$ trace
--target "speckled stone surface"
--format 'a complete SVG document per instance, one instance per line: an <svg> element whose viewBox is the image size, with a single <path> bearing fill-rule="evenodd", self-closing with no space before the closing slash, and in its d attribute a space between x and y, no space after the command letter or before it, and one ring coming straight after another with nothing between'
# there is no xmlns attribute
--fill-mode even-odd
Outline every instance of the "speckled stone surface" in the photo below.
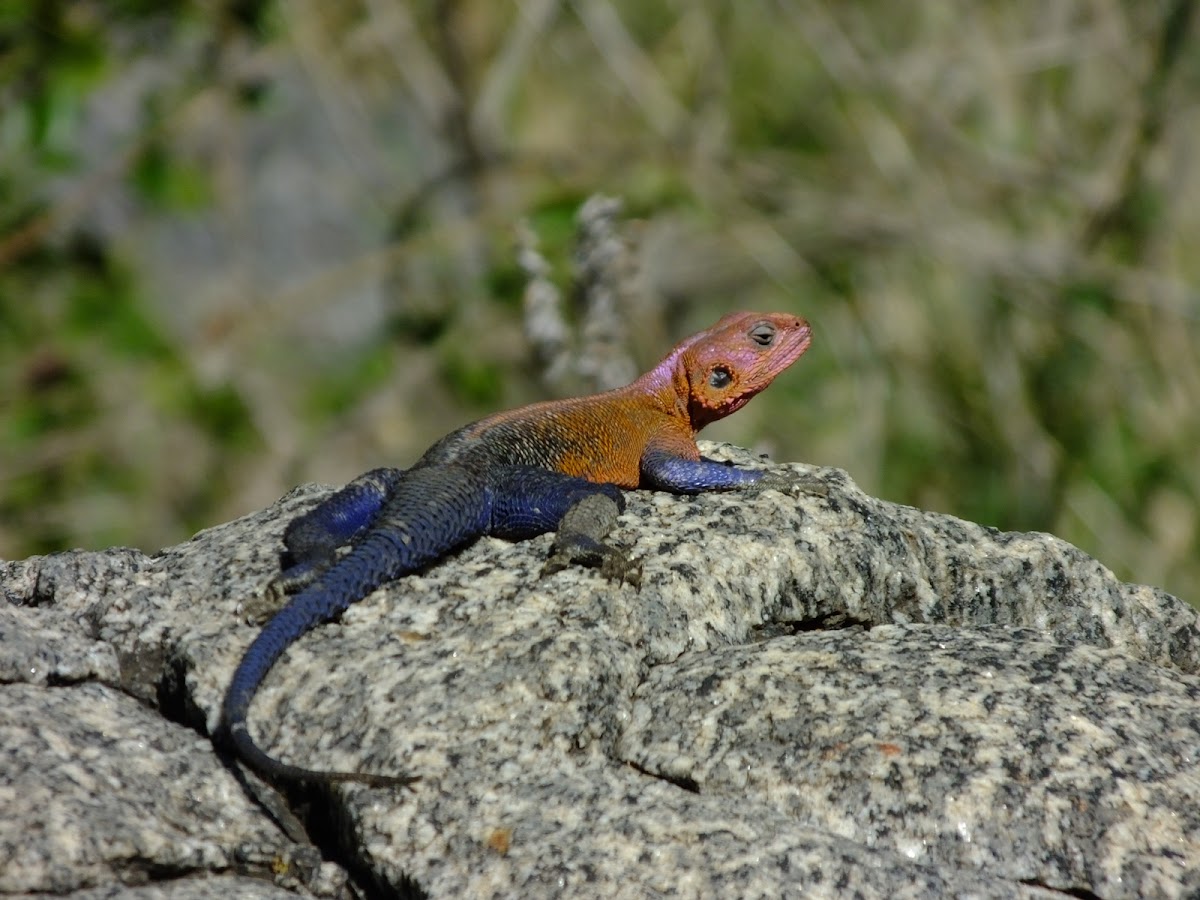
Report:
<svg viewBox="0 0 1200 900"><path fill-rule="evenodd" d="M34 890L61 893L114 882L132 884L196 873L282 869L292 850L215 758L207 741L193 731L167 721L127 695L99 682L52 688L28 684L0 685L0 832L0 894Z"/></svg>
<svg viewBox="0 0 1200 900"><path fill-rule="evenodd" d="M1200 891L1200 783L1193 772L1200 711L1200 633L1193 609L1157 589L1123 584L1082 552L1045 534L1010 534L866 497L838 471L799 468L825 481L827 494L683 497L635 491L613 539L644 562L639 589L575 569L539 579L550 538L515 544L485 538L445 562L379 590L293 647L270 675L250 714L251 729L276 756L313 767L421 775L412 792L345 786L309 798L327 832L325 849L368 892L412 895L410 878L432 897L791 897L1032 897L1067 891L1104 897L1182 897ZM230 673L255 631L240 614L276 571L286 521L325 494L315 487L151 557L127 550L65 554L0 565L0 691L13 692L0 715L9 755L0 766L0 808L13 824L0 826L0 891L105 890L152 880L152 888L205 891L236 874L255 876L264 889L338 894L347 875L332 862L313 868L306 888L296 866L270 862L300 854L214 757L200 732L212 727ZM75 811L73 854L40 834ZM11 794L16 778L45 802L32 808ZM707 455L761 465L738 450L712 445ZM195 800L179 812L149 785ZM43 859L10 882L11 859ZM48 875L51 855L67 874Z"/></svg>
<svg viewBox="0 0 1200 900"><path fill-rule="evenodd" d="M295 892L278 887L260 879L245 877L216 875L181 878L140 886L116 885L75 891L69 895L72 900L287 900L296 896ZM53 900L63 895L43 893L14 895L21 900Z"/></svg>
<svg viewBox="0 0 1200 900"><path fill-rule="evenodd" d="M656 668L638 689L633 714L617 748L619 758L701 792L762 804L799 823L875 848L889 848L917 862L958 869L979 868L1008 878L1069 888L1082 885L1103 897L1169 896L1183 884L1200 888L1200 746L1200 682L1111 651L1046 642L1034 631L1004 628L966 629L919 625L797 635L685 657Z"/></svg>

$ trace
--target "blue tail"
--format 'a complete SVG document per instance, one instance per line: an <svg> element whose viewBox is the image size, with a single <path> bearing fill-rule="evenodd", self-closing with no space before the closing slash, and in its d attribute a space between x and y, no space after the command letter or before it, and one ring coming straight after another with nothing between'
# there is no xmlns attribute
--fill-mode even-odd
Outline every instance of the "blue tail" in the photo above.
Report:
<svg viewBox="0 0 1200 900"><path fill-rule="evenodd" d="M246 720L251 702L267 674L289 646L315 627L329 621L389 579L388 567L367 564L396 555L394 548L386 533L375 533L322 578L297 595L267 623L248 648L236 669L223 702L222 717L225 728L238 756L264 777L294 781L356 781L378 786L406 785L416 780L407 776L389 776L312 770L283 763L270 756L257 745L249 733Z"/></svg>
<svg viewBox="0 0 1200 900"><path fill-rule="evenodd" d="M597 493L610 497L620 510L625 502L618 488L533 467L496 465L485 476L466 466L449 463L401 471L384 470L388 480L375 484L376 473L369 473L302 518L296 529L289 528L288 550L300 550L300 563L323 570L265 625L240 660L222 705L222 724L238 756L264 777L274 780L317 782L355 781L375 786L409 785L417 778L313 770L282 763L264 752L251 737L247 725L248 708L264 679L286 649L313 628L332 619L384 583L432 563L463 544L487 532L520 539L557 528L565 513L584 497ZM361 535L348 555L324 568L341 539ZM346 528L342 520L347 509L361 513Z"/></svg>
<svg viewBox="0 0 1200 900"><path fill-rule="evenodd" d="M250 645L236 668L223 702L222 726L238 756L260 774L270 779L315 782L353 781L376 786L401 786L416 781L415 777L312 770L283 763L270 756L255 743L246 726L249 707L262 682L286 649L313 628L334 618L382 584L425 566L489 530L492 493L476 478L448 467L411 473L400 484L377 521L347 556L335 563L272 617Z"/></svg>

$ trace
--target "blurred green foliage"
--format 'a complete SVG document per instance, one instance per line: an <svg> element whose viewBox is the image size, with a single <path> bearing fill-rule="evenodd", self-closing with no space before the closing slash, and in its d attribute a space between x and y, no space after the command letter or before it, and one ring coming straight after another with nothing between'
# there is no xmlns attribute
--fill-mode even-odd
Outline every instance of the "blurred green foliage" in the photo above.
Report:
<svg viewBox="0 0 1200 900"><path fill-rule="evenodd" d="M793 309L814 321L817 342L798 368L718 432L721 437L769 446L776 457L845 467L869 492L1008 529L1053 531L1118 571L1200 602L1200 256L1200 58L1193 1L978 4L668 2L664 0L273 2L14 2L0 5L0 555L12 557L78 545L134 544L153 549L269 501L298 479L343 480L382 462L406 463L442 432L488 410L545 396L520 328L523 276L515 261L513 223L526 219L564 292L569 288L577 207L594 191L623 197L636 266L625 296L631 350L647 365L675 339L732 308Z"/></svg>

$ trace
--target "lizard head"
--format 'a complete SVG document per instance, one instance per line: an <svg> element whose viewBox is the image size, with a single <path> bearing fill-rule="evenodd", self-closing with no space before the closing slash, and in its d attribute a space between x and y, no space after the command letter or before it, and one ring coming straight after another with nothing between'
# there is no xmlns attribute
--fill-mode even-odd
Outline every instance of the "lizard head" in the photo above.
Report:
<svg viewBox="0 0 1200 900"><path fill-rule="evenodd" d="M740 312L724 316L713 326L690 339L676 349L688 382L688 405L692 426L695 431L738 410L799 358L811 344L811 328L804 319L790 314Z"/></svg>

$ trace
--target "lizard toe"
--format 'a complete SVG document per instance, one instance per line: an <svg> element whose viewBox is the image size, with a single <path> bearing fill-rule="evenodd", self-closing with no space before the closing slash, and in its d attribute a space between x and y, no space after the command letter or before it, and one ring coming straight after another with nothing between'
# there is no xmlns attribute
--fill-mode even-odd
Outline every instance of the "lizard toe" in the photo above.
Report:
<svg viewBox="0 0 1200 900"><path fill-rule="evenodd" d="M788 469L774 469L764 472L763 477L748 485L743 489L749 496L756 497L769 490L774 490L794 498L804 494L816 496L826 496L829 491L829 486L816 476L809 473L798 473Z"/></svg>
<svg viewBox="0 0 1200 900"><path fill-rule="evenodd" d="M609 580L636 585L640 583L641 563L631 560L620 550L586 535L570 532L559 532L552 552L542 570L542 577L547 577L570 567L579 566L598 569L603 576Z"/></svg>

